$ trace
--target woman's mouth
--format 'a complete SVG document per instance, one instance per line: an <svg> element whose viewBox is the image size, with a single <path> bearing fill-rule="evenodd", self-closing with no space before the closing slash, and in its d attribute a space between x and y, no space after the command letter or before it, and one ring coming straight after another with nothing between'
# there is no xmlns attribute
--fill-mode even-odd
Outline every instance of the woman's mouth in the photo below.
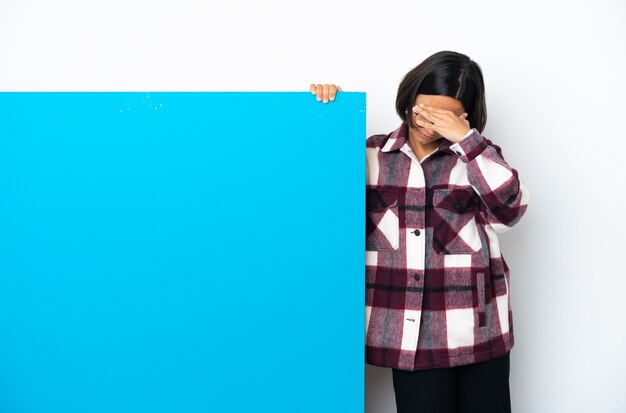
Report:
<svg viewBox="0 0 626 413"><path fill-rule="evenodd" d="M422 132L419 129L417 132L419 136L426 140L433 140L434 138L434 136L427 135Z"/></svg>

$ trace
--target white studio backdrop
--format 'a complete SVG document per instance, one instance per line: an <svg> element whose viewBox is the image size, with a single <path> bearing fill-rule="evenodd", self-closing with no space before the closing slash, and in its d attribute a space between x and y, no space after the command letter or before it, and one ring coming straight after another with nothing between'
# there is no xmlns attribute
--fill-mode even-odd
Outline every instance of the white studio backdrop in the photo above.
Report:
<svg viewBox="0 0 626 413"><path fill-rule="evenodd" d="M133 0L0 0L0 91L307 91L309 83L339 83L345 90L368 92L367 135L392 131L400 124L394 110L396 88L403 75L427 56L439 50L455 50L469 55L481 65L486 81L489 120L484 134L503 148L505 158L518 172L530 191L529 212L513 230L501 235L504 255L510 267L516 344L512 354L511 387L515 413L590 412L626 412L626 226L625 117L626 111L626 2L621 0L500 2L496 1L393 1L385 2L341 1ZM371 413L396 411L389 369L366 367L366 412Z"/></svg>

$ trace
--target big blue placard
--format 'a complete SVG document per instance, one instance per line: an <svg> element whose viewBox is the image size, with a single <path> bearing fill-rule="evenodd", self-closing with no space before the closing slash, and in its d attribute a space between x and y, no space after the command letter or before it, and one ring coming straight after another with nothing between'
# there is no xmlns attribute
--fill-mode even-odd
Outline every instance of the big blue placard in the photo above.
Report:
<svg viewBox="0 0 626 413"><path fill-rule="evenodd" d="M365 94L342 92L332 104L320 104L308 93L0 93L0 409L1 413L174 412L363 412L364 262Z"/></svg>

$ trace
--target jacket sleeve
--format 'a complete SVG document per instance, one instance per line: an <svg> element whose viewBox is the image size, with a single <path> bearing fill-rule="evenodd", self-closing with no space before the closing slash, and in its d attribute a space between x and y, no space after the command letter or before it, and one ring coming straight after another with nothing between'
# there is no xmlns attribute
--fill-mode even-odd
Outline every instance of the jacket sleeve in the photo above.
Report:
<svg viewBox="0 0 626 413"><path fill-rule="evenodd" d="M482 199L482 203L480 212L481 218L493 228L495 232L501 233L508 230L519 221L526 211L529 199L529 191L520 180L517 171L509 166L503 158L500 147L483 137L476 129L472 129L462 140L449 147L467 165L467 176L470 184Z"/></svg>

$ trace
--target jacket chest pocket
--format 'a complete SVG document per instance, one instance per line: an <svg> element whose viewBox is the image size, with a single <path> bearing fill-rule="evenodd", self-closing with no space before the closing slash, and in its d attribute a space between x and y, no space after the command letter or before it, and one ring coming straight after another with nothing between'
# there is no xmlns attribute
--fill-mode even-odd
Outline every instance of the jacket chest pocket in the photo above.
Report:
<svg viewBox="0 0 626 413"><path fill-rule="evenodd" d="M366 250L373 251L396 251L399 247L399 224L398 201L398 192L390 190L366 189Z"/></svg>
<svg viewBox="0 0 626 413"><path fill-rule="evenodd" d="M433 248L437 253L452 254L467 254L474 253L480 250L482 245L475 217L480 205L478 195L471 189L436 189L433 194Z"/></svg>

